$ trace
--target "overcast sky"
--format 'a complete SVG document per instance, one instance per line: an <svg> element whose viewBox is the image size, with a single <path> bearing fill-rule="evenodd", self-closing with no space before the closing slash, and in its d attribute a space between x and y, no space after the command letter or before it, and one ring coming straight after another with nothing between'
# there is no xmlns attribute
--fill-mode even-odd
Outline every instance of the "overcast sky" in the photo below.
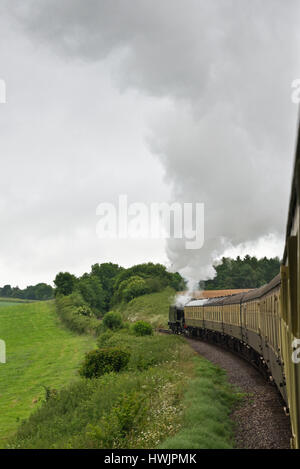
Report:
<svg viewBox="0 0 300 469"><path fill-rule="evenodd" d="M300 76L299 0L265 0L26 0L0 0L0 76L7 84L7 103L0 105L0 151L1 173L0 200L0 285L10 283L21 287L41 281L51 282L58 271L67 270L80 275L96 262L114 261L126 266L143 261L161 262L198 280L210 274L212 261L224 254L282 255L296 133L298 108L291 100L291 82ZM155 202L172 201L205 203L205 245L198 251L188 251L179 240L102 240L96 234L96 208L100 202L117 202L118 194L127 194L130 202Z"/></svg>

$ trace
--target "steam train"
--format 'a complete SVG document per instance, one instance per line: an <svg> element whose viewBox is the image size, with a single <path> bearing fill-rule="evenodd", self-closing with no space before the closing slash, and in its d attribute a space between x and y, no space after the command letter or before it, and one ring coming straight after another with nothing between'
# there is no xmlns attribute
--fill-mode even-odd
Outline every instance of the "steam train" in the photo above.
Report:
<svg viewBox="0 0 300 469"><path fill-rule="evenodd" d="M300 449L300 283L300 140L300 125L299 127L287 226L285 248L280 273L267 285L250 291L220 298L190 301L183 307L171 306L169 313L169 326L173 333L183 333L227 347L242 356L250 362L275 383L281 395L290 416L292 435L291 448Z"/></svg>

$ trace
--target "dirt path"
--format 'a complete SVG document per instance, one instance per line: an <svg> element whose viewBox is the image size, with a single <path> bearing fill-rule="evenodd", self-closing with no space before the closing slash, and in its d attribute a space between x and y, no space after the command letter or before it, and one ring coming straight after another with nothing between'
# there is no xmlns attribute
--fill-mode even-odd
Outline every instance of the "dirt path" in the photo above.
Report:
<svg viewBox="0 0 300 469"><path fill-rule="evenodd" d="M290 448L290 439L291 435L289 418L285 415L279 395L275 387L267 383L257 370L241 358L222 348L199 340L192 339L188 339L191 347L201 355L213 363L218 365L227 371L230 383L237 387L243 392L251 394L238 409L235 410L232 417L236 424L235 438L238 448L263 449L286 449Z"/></svg>

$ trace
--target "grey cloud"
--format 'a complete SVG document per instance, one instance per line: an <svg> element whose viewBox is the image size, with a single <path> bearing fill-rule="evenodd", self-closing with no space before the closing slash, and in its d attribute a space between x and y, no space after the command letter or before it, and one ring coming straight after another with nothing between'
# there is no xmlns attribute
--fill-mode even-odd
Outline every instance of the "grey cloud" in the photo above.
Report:
<svg viewBox="0 0 300 469"><path fill-rule="evenodd" d="M297 0L286 3L281 0L213 0L167 0L163 2L145 0L85 1L32 1L8 3L7 7L32 39L68 59L92 62L110 58L114 73L115 82L121 89L134 88L144 94L166 99L171 105L153 121L149 122L149 146L165 167L166 178L173 186L174 198L185 201L204 201L206 208L206 244L198 253L184 250L182 243L173 241L168 244L167 252L174 268L186 268L203 276L208 274L213 255L219 254L228 243L237 244L253 240L272 232L282 234L286 218L297 111L290 98L292 80L300 75L299 32L300 6Z"/></svg>

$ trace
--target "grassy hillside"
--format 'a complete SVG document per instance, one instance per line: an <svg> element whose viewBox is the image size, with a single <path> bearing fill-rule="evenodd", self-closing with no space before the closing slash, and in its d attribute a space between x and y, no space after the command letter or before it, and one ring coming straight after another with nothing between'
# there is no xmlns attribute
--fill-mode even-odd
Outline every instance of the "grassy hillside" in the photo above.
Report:
<svg viewBox="0 0 300 469"><path fill-rule="evenodd" d="M120 307L121 310L124 316L128 321L133 322L139 320L144 320L150 322L155 327L159 327L166 328L168 322L169 306L172 302L176 292L171 288L167 288L161 292L141 296L134 299L127 304Z"/></svg>
<svg viewBox="0 0 300 469"><path fill-rule="evenodd" d="M195 354L180 338L173 336L157 336L136 338L124 330L114 334L105 346L112 346L122 343L130 348L132 355L128 369L123 372L106 374L97 379L79 379L56 396L52 397L20 427L16 438L11 443L11 447L17 448L151 448L162 442L166 435L173 434L179 427L182 408L181 399L187 374L185 370L188 359Z"/></svg>
<svg viewBox="0 0 300 469"><path fill-rule="evenodd" d="M0 365L0 410L2 445L11 448L145 448L233 448L233 425L230 419L232 409L239 397L228 383L226 373L195 354L183 337L157 333L146 336L136 336L133 327L127 322L118 330L102 332L98 339L98 346L113 349L120 347L131 355L127 368L117 373L108 373L96 379L86 379L75 374L84 351L94 347L92 336L74 335L61 327L52 302L18 306L0 310L0 336L6 340L8 345L8 365ZM142 296L119 308L130 322L143 319L150 321L155 326L166 326L168 318L168 308L174 294L171 288L162 292ZM51 388L46 400L43 396L42 384ZM12 435L20 418L24 419L18 427L16 435Z"/></svg>
<svg viewBox="0 0 300 469"><path fill-rule="evenodd" d="M233 448L233 425L229 416L238 397L231 389L224 372L196 355L182 338L177 336L161 335L135 338L124 330L112 335L105 346L113 346L122 343L131 350L131 359L127 370L117 373L106 374L97 379L79 379L74 383L49 399L44 405L19 427L17 435L10 443L10 448L31 448L35 449L50 448L82 448L89 449L104 448L108 449L121 448Z"/></svg>
<svg viewBox="0 0 300 469"><path fill-rule="evenodd" d="M43 386L59 388L67 384L76 377L78 365L82 360L84 353L94 347L96 341L90 336L78 336L63 328L56 315L54 301L46 302L24 303L0 307L0 338L6 342L7 352L7 363L0 366L0 447L5 446L6 439L14 433L20 420L28 417L32 410L36 409L44 398L45 390Z"/></svg>
<svg viewBox="0 0 300 469"><path fill-rule="evenodd" d="M9 441L9 448L104 448L108 449L121 448L233 448L233 425L230 419L230 415L238 397L227 381L225 372L196 355L182 337L156 333L150 336L136 337L132 328L127 322L122 329L101 333L98 339L98 346L109 348L122 347L130 353L130 359L126 369L118 373L109 373L94 379L78 378L58 393L51 393L50 398L19 426L17 435ZM173 290L168 289L160 293L145 295L118 307L130 321L146 319L156 326L166 326L169 304L174 294Z"/></svg>

